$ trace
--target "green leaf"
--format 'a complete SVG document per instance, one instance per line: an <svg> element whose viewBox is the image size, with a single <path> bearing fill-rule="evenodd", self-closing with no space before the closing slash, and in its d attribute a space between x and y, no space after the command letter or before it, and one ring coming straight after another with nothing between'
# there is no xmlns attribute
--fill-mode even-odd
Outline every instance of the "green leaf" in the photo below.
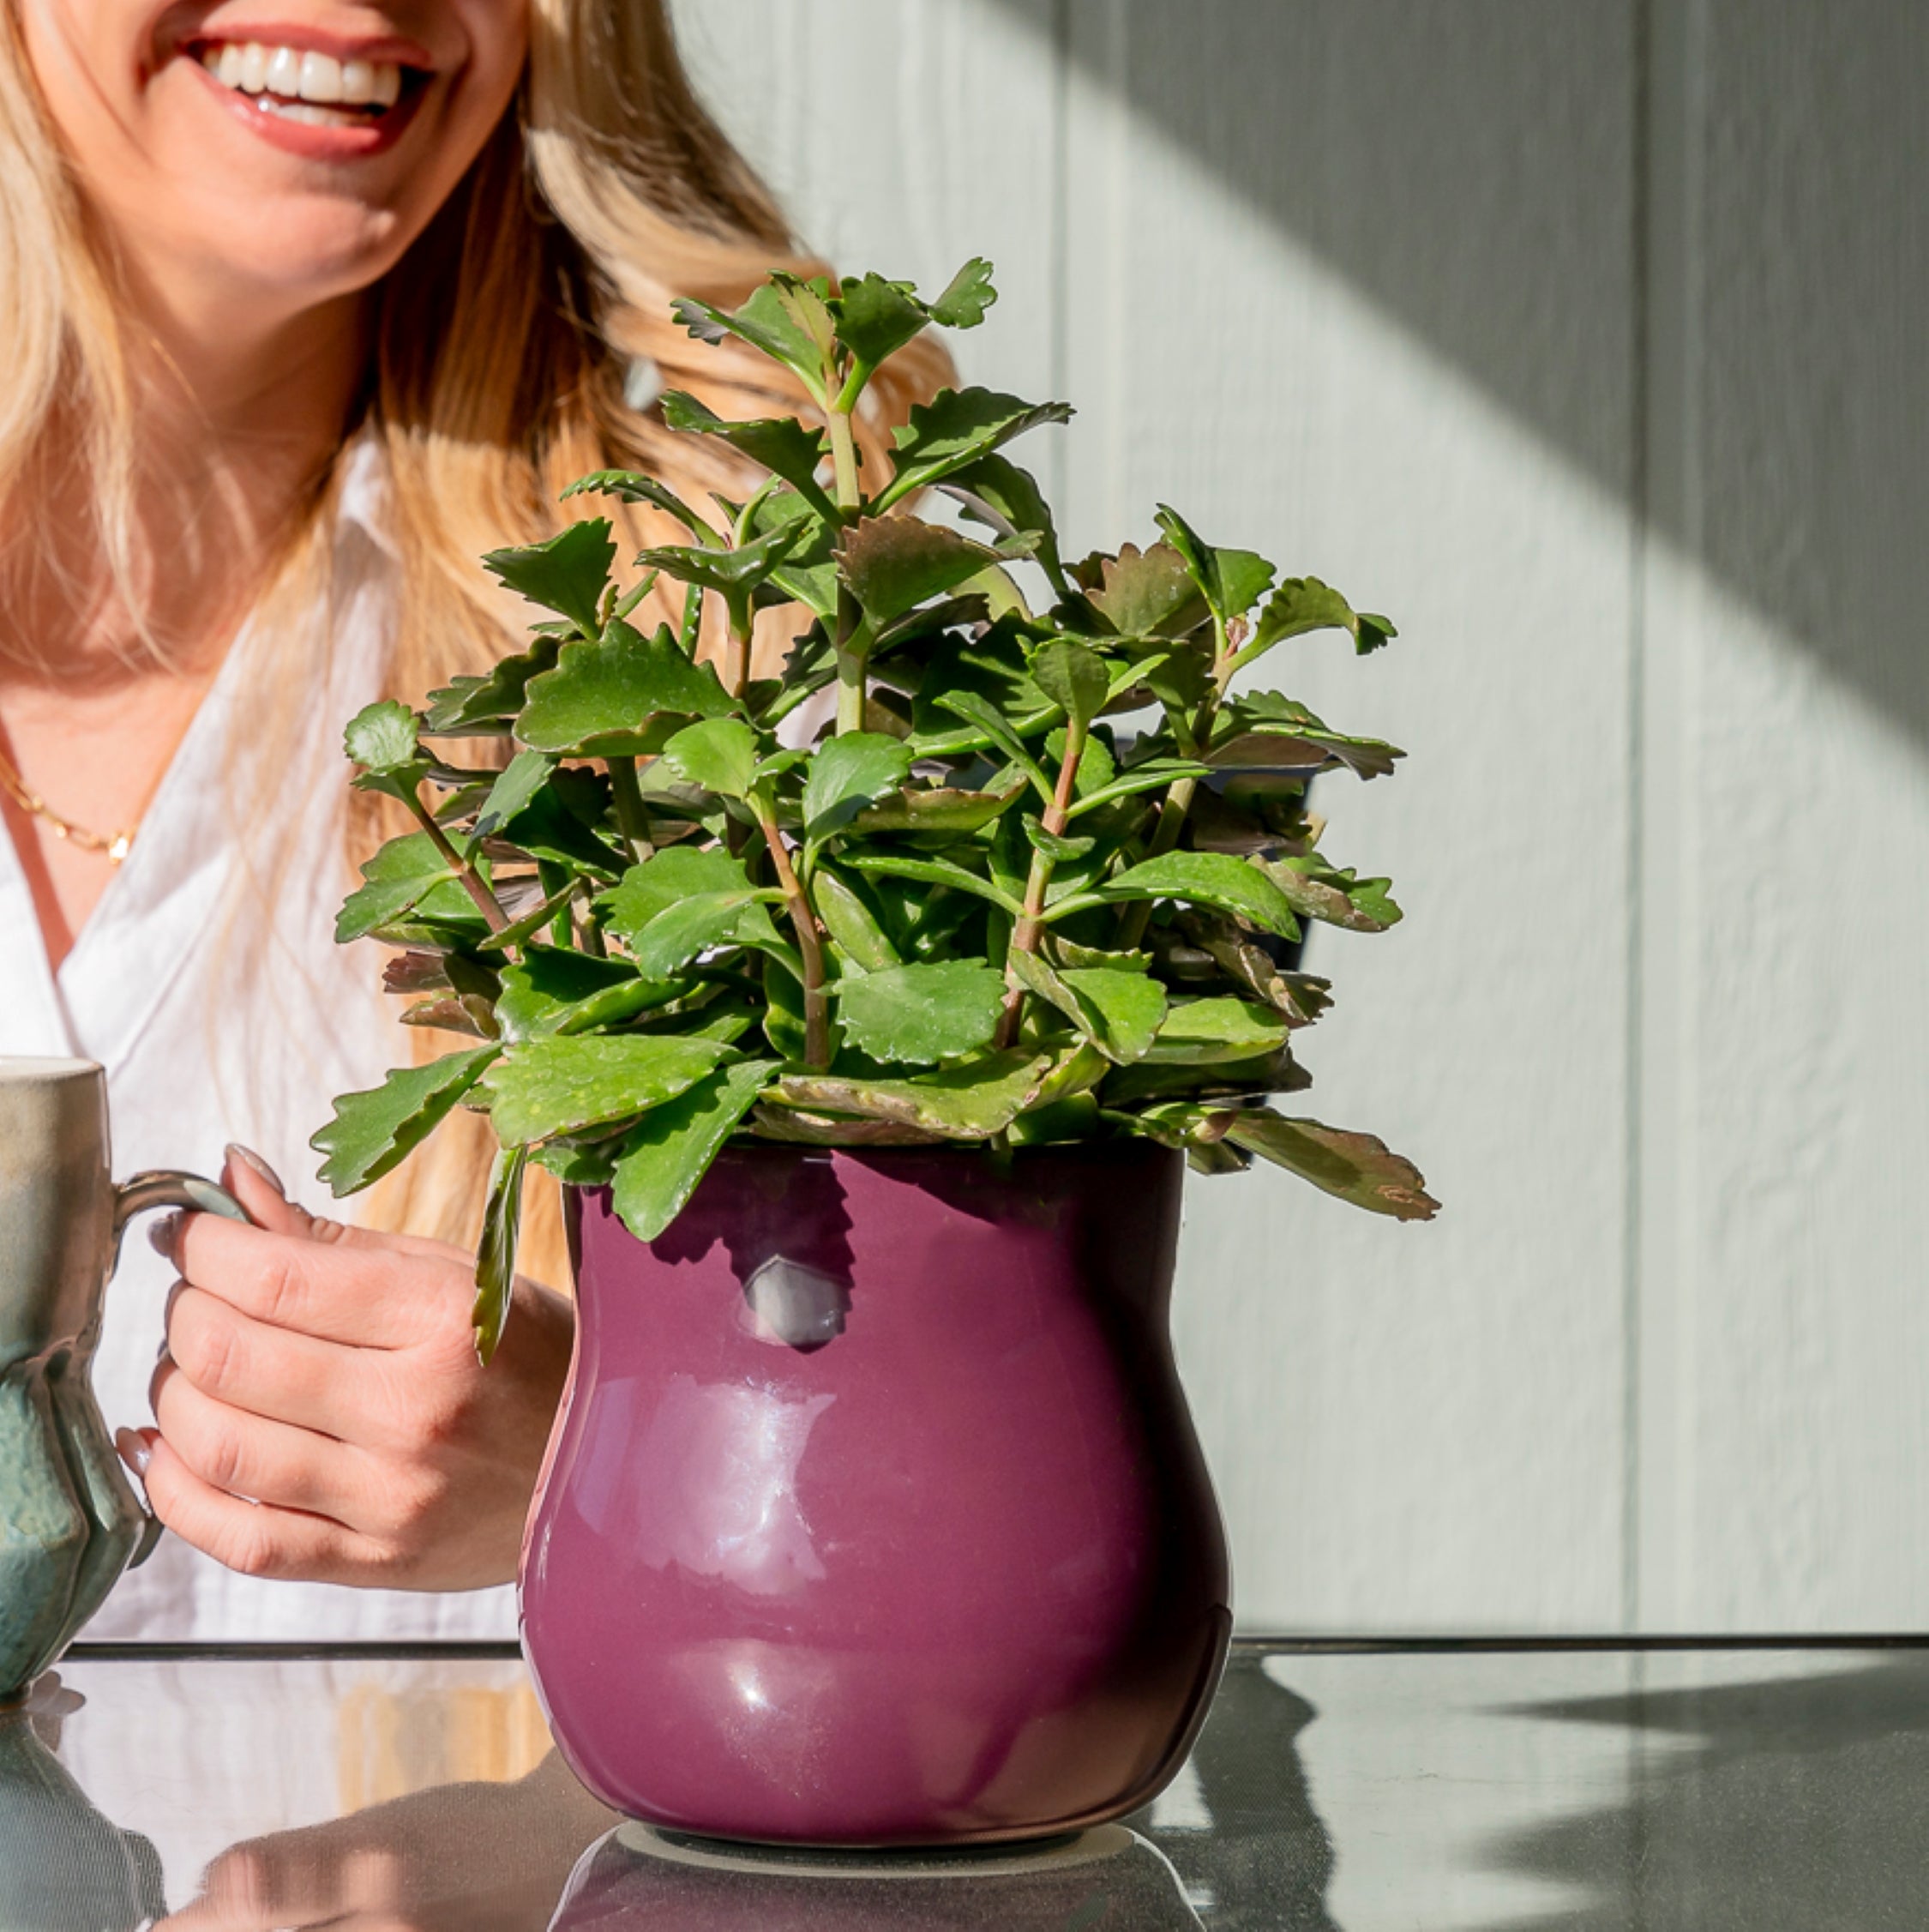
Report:
<svg viewBox="0 0 1929 1932"><path fill-rule="evenodd" d="M476 1264L476 1297L471 1311L478 1357L485 1367L490 1363L502 1336L512 1300L528 1149L519 1147L499 1148L494 1160Z"/></svg>
<svg viewBox="0 0 1929 1932"><path fill-rule="evenodd" d="M1280 771L1309 773L1336 765L1345 765L1363 779L1391 774L1404 752L1380 739L1349 736L1330 728L1304 705L1276 691L1247 693L1226 707L1214 730L1209 758L1217 768Z"/></svg>
<svg viewBox="0 0 1929 1932"><path fill-rule="evenodd" d="M1068 640L1057 640L1044 646L1031 658L1031 669L1033 679L1075 725L1085 728L1101 713L1110 694L1110 676L1103 659L1090 647Z"/></svg>
<svg viewBox="0 0 1929 1932"><path fill-rule="evenodd" d="M1015 397L976 388L964 390L945 389L928 404L913 406L908 423L897 430L894 478L880 495L874 507L880 513L920 491L963 470L1036 426L1069 421L1073 411L1065 404L1030 405Z"/></svg>
<svg viewBox="0 0 1929 1932"><path fill-rule="evenodd" d="M1273 584L1277 573L1276 566L1253 553L1237 550L1217 550L1205 543L1176 511L1161 505L1157 520L1216 617L1223 623L1244 616Z"/></svg>
<svg viewBox="0 0 1929 1932"><path fill-rule="evenodd" d="M698 434L724 441L764 468L785 480L821 515L833 518L835 510L815 475L825 457L825 436L790 417L738 422L724 420L695 398L683 392L671 391L662 397L660 405L667 427L680 433Z"/></svg>
<svg viewBox="0 0 1929 1932"><path fill-rule="evenodd" d="M1145 972L1113 967L1085 967L1055 971L1036 955L1015 951L1008 954L1008 969L1025 987L1056 1008L1111 1062L1123 1066L1144 1058L1169 1010L1165 990Z"/></svg>
<svg viewBox="0 0 1929 1932"><path fill-rule="evenodd" d="M664 849L626 872L617 888L600 896L596 903L607 927L629 945L663 911L695 896L734 892L749 893L750 882L744 864L720 847L702 849L680 845Z"/></svg>
<svg viewBox="0 0 1929 1932"><path fill-rule="evenodd" d="M735 718L719 718L682 730L664 747L661 762L673 774L705 791L740 801L748 797L757 776L759 743L751 726Z"/></svg>
<svg viewBox="0 0 1929 1932"><path fill-rule="evenodd" d="M1391 881L1385 878L1360 878L1354 870L1332 868L1317 853L1277 862L1260 859L1255 861L1280 888L1299 915L1351 930L1381 933L1398 923L1404 915L1390 896Z"/></svg>
<svg viewBox="0 0 1929 1932"><path fill-rule="evenodd" d="M1015 918L1023 915L1023 902L987 880L949 861L935 858L909 858L893 854L851 852L842 856L844 864L866 874L915 880L931 884L947 886L986 900Z"/></svg>
<svg viewBox="0 0 1929 1932"><path fill-rule="evenodd" d="M776 569L807 533L800 525L784 527L738 548L716 548L706 546L663 547L644 551L637 558L639 567L657 570L676 581L716 591L729 599L742 599L771 580Z"/></svg>
<svg viewBox="0 0 1929 1932"><path fill-rule="evenodd" d="M837 551L846 579L874 629L880 629L930 599L950 592L1000 562L999 553L949 530L909 517L868 518L844 533Z"/></svg>
<svg viewBox="0 0 1929 1932"><path fill-rule="evenodd" d="M1225 1135L1235 1145L1299 1175L1328 1193L1351 1204L1404 1221L1432 1219L1440 1205L1426 1194L1423 1177L1410 1162L1391 1152L1382 1141L1369 1135L1331 1129L1314 1121L1287 1119L1268 1110L1240 1112Z"/></svg>
<svg viewBox="0 0 1929 1932"><path fill-rule="evenodd" d="M693 664L667 626L646 638L627 623L616 620L598 639L572 643L564 648L556 669L534 678L516 731L522 742L534 749L562 753L578 750L634 754L650 720L660 715L718 718L729 714L734 705L710 665Z"/></svg>
<svg viewBox="0 0 1929 1932"><path fill-rule="evenodd" d="M859 813L850 824L857 833L888 832L952 835L978 830L1001 817L1024 794L1025 788L1022 782L1001 791L977 791L941 787L905 789Z"/></svg>
<svg viewBox="0 0 1929 1932"><path fill-rule="evenodd" d="M634 471L610 469L592 473L570 485L561 493L564 499L587 493L612 494L630 503L646 503L666 512L694 533L716 542L718 534L707 521L695 513L682 498L658 480Z"/></svg>
<svg viewBox="0 0 1929 1932"><path fill-rule="evenodd" d="M948 328L967 330L981 325L989 308L998 301L998 292L992 281L994 269L990 261L977 256L966 263L929 307L932 320Z"/></svg>
<svg viewBox="0 0 1929 1932"><path fill-rule="evenodd" d="M833 942L853 964L867 973L883 971L902 964L900 956L868 906L849 883L828 865L820 864L812 876L811 894L816 912Z"/></svg>
<svg viewBox="0 0 1929 1932"><path fill-rule="evenodd" d="M1288 1022L1275 1012L1235 998L1208 998L1181 1002L1173 1006L1145 1056L1154 1064L1213 1065L1253 1059L1285 1044L1290 1031Z"/></svg>
<svg viewBox="0 0 1929 1932"><path fill-rule="evenodd" d="M1157 758L1129 770L1079 797L1067 816L1071 820L1124 797L1155 789L1164 789L1180 779L1211 776L1213 767L1191 761Z"/></svg>
<svg viewBox="0 0 1929 1932"><path fill-rule="evenodd" d="M618 1036L543 1037L520 1044L488 1069L484 1081L492 1098L491 1115L498 1137L506 1145L521 1145L628 1118L673 1098L710 1073L730 1051L719 1043L659 1035L629 1034Z"/></svg>
<svg viewBox="0 0 1929 1932"><path fill-rule="evenodd" d="M962 961L904 966L844 978L838 988L838 1013L849 1042L875 1061L927 1064L970 1053L991 1043L1001 1016L1005 990L1003 977L989 966Z"/></svg>
<svg viewBox="0 0 1929 1932"><path fill-rule="evenodd" d="M1173 852L1133 866L1084 896L1103 902L1121 903L1145 899L1169 899L1211 906L1247 919L1255 925L1293 940L1301 933L1290 905L1276 884L1251 864L1226 854Z"/></svg>
<svg viewBox="0 0 1929 1932"><path fill-rule="evenodd" d="M418 833L389 840L360 868L364 884L348 897L338 917L334 935L337 942L346 944L390 924L418 904L436 885L454 880L454 873L426 834Z"/></svg>
<svg viewBox="0 0 1929 1932"><path fill-rule="evenodd" d="M1069 590L1053 514L1034 476L1000 454L992 454L949 478L941 487L964 506L965 516L994 530L1001 539L1028 538L1037 540L1037 557L1061 596Z"/></svg>
<svg viewBox="0 0 1929 1932"><path fill-rule="evenodd" d="M781 900L782 894L773 890L760 893L742 889L700 894L681 900L658 914L632 941L632 955L639 972L647 978L661 980L674 975L701 954L722 944L776 938L761 904Z"/></svg>
<svg viewBox="0 0 1929 1932"><path fill-rule="evenodd" d="M820 406L826 400L821 377L823 355L776 286L767 284L757 290L734 314L699 301L683 299L675 304L676 316L694 338L716 345L733 336L791 370L802 379Z"/></svg>
<svg viewBox="0 0 1929 1932"><path fill-rule="evenodd" d="M1015 1051L988 1054L909 1080L862 1080L828 1075L787 1075L777 1083L777 1090L788 1105L898 1123L958 1140L985 1140L1005 1129L1031 1101L1054 1064L1054 1057Z"/></svg>
<svg viewBox="0 0 1929 1932"><path fill-rule="evenodd" d="M935 698L939 707L971 725L984 741L1001 753L1028 776L1046 800L1055 797L1055 785L1009 722L989 701L973 690L944 691Z"/></svg>
<svg viewBox="0 0 1929 1932"><path fill-rule="evenodd" d="M515 756L494 785L473 823L477 837L489 837L525 810L548 784L555 765L553 758L536 751L525 751Z"/></svg>
<svg viewBox="0 0 1929 1932"><path fill-rule="evenodd" d="M839 341L864 368L874 370L924 331L933 320L931 310L916 298L912 285L891 282L874 273L844 284L840 295L828 304Z"/></svg>
<svg viewBox="0 0 1929 1932"><path fill-rule="evenodd" d="M1247 662L1281 641L1323 629L1337 628L1354 636L1357 654L1366 655L1381 647L1398 632L1385 617L1356 613L1342 594L1315 577L1285 579L1268 602L1257 623L1252 644L1241 655Z"/></svg>
<svg viewBox="0 0 1929 1932"><path fill-rule="evenodd" d="M607 518L574 523L553 539L534 545L495 551L484 557L484 566L511 590L544 608L556 611L574 623L586 637L595 637L601 628L598 613L617 551Z"/></svg>
<svg viewBox="0 0 1929 1932"><path fill-rule="evenodd" d="M418 717L407 707L394 701L385 701L368 705L352 719L344 733L344 749L348 758L375 775L384 776L406 772L418 763L420 755Z"/></svg>
<svg viewBox="0 0 1929 1932"><path fill-rule="evenodd" d="M379 1088L343 1095L335 1100L333 1120L313 1137L309 1145L328 1157L319 1176L338 1199L358 1192L394 1169L474 1086L502 1054L502 1046L491 1044L442 1057L424 1066L391 1071Z"/></svg>
<svg viewBox="0 0 1929 1932"><path fill-rule="evenodd" d="M448 685L430 692L422 728L430 736L458 736L479 731L498 733L506 730L521 710L530 681L554 667L563 640L556 635L540 636L527 652L501 659L485 677L456 675Z"/></svg>
<svg viewBox="0 0 1929 1932"><path fill-rule="evenodd" d="M761 1090L780 1068L773 1061L739 1061L719 1068L678 1096L652 1110L626 1140L615 1167L614 1206L620 1219L638 1239L650 1243L664 1232L682 1210L718 1153L756 1102Z"/></svg>
<svg viewBox="0 0 1929 1932"><path fill-rule="evenodd" d="M910 773L912 755L902 742L882 734L854 732L831 737L812 757L802 800L806 839L815 843L849 823L862 808L884 793L903 785Z"/></svg>
<svg viewBox="0 0 1929 1932"><path fill-rule="evenodd" d="M520 1040L552 1028L558 1019L583 1002L620 987L640 984L632 966L623 960L598 958L571 949L542 945L526 947L521 959L502 968L496 1005L497 1020L510 1040Z"/></svg>
<svg viewBox="0 0 1929 1932"><path fill-rule="evenodd" d="M1113 630L1121 636L1182 641L1205 623L1211 613L1179 551L1163 542L1142 551L1137 545L1125 545L1115 556L1096 556L1079 569L1088 600Z"/></svg>

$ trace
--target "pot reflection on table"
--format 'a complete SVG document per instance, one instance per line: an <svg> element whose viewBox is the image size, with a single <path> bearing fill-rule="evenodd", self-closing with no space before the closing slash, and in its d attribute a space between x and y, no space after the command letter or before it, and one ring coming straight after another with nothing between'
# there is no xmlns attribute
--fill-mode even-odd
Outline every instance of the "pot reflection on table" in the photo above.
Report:
<svg viewBox="0 0 1929 1932"><path fill-rule="evenodd" d="M1102 1827L1056 1844L1013 1850L919 1854L801 1853L700 1841L629 1823L611 1833L583 1857L552 1923L550 1932L1200 1932L1174 1868L1151 1843L1119 1826Z"/></svg>
<svg viewBox="0 0 1929 1932"><path fill-rule="evenodd" d="M26 1704L0 1712L0 1932L133 1932L164 1911L159 1862L151 1845L135 1834L123 1832L99 1812L56 1757L60 1720L81 1703L51 1674L39 1681Z"/></svg>

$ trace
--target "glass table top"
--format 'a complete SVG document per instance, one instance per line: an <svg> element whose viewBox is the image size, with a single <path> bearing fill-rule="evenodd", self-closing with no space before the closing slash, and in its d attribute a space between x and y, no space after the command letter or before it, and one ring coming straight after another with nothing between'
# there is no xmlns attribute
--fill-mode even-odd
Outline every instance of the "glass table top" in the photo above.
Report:
<svg viewBox="0 0 1929 1932"><path fill-rule="evenodd" d="M0 1932L125 1932L153 1923L210 1932L327 1926L357 1932L862 1932L884 1926L1036 1932L1161 1932L1167 1928L1523 1932L1916 1926L1929 1910L1929 1647L1550 1649L1239 1645L1192 1763L1147 1814L1037 1851L955 1857L793 1857L673 1839L613 1819L576 1785L555 1755L520 1660L488 1648L238 1653L81 1646L38 1690L28 1715L0 1721Z"/></svg>

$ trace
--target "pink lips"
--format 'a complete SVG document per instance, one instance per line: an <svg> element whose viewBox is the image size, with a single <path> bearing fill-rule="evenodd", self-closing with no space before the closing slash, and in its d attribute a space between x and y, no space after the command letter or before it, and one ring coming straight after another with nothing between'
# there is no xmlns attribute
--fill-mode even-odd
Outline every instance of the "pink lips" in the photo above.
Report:
<svg viewBox="0 0 1929 1932"><path fill-rule="evenodd" d="M391 37L373 40L337 35L311 26L249 26L246 38L261 43L329 54L338 60L394 63L406 69L402 96L394 105L359 123L323 127L289 119L261 105L265 96L242 93L222 83L201 63L200 51L205 41L183 45L177 51L224 110L269 145L305 159L338 162L369 158L394 147L412 119L424 91L421 82L433 66L432 57L415 43ZM222 41L238 39L238 33L223 33Z"/></svg>

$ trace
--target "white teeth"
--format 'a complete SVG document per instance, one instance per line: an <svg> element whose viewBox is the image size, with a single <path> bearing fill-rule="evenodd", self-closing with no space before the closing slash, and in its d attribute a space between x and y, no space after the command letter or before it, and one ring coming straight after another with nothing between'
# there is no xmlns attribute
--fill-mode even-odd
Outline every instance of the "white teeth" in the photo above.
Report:
<svg viewBox="0 0 1929 1932"><path fill-rule="evenodd" d="M249 94L271 94L281 101L386 108L394 105L402 92L402 70L399 63L355 59L341 61L322 52L253 43L225 43L206 45L199 55L202 64L225 87Z"/></svg>
<svg viewBox="0 0 1929 1932"><path fill-rule="evenodd" d="M311 51L302 56L298 76L298 95L304 101L324 104L340 101L343 95L341 63L330 56Z"/></svg>

